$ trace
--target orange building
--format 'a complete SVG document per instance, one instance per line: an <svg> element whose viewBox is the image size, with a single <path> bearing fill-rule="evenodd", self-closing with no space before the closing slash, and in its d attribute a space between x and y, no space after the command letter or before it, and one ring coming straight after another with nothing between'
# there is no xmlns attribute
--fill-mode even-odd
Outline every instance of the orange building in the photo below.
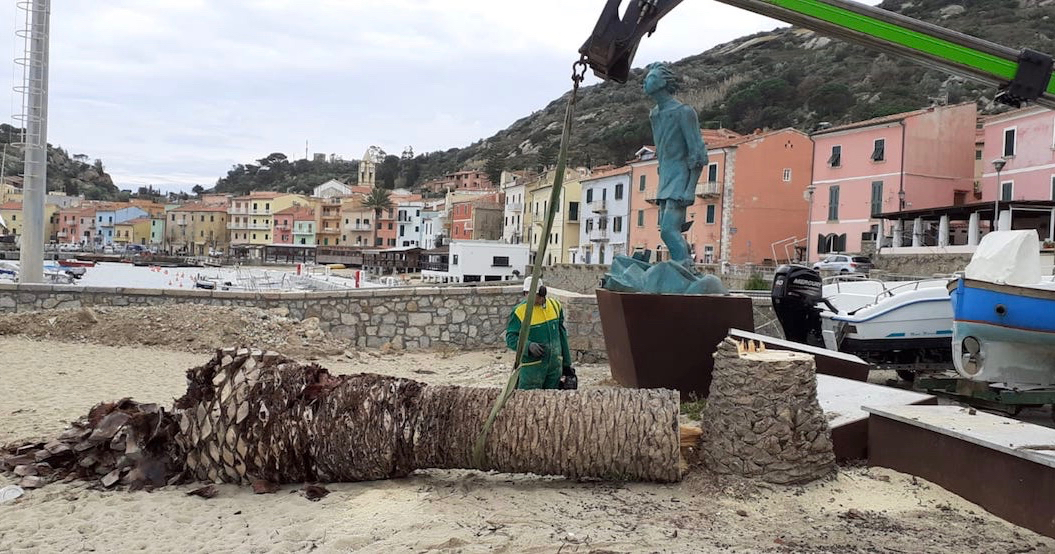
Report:
<svg viewBox="0 0 1055 554"><path fill-rule="evenodd" d="M443 177L426 181L422 185L422 190L434 193L440 193L449 191L472 190L483 190L495 188L485 172L477 170L464 170L444 175Z"/></svg>
<svg viewBox="0 0 1055 554"><path fill-rule="evenodd" d="M451 240L497 240L501 238L502 230L502 205L503 197L502 193L495 193L464 199L451 203L449 216Z"/></svg>
<svg viewBox="0 0 1055 554"><path fill-rule="evenodd" d="M687 210L687 220L693 223L685 235L697 263L757 264L782 262L801 257L806 237L808 204L803 195L812 178L813 141L805 134L791 128L743 136L727 130L703 130L703 136L708 148L708 166L702 173L696 188L697 201ZM654 201L658 183L657 162L651 147L644 147L632 164L629 252L652 248L656 260L670 259L659 235L659 210Z"/></svg>

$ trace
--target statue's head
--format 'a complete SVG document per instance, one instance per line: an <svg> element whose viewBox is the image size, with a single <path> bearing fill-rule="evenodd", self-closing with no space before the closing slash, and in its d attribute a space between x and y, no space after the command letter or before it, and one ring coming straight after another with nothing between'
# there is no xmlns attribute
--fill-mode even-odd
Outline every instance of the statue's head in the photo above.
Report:
<svg viewBox="0 0 1055 554"><path fill-rule="evenodd" d="M647 66L647 73L645 78L643 87L645 93L650 95L663 90L670 94L674 94L677 89L677 80L675 74L667 63L663 62L656 62Z"/></svg>

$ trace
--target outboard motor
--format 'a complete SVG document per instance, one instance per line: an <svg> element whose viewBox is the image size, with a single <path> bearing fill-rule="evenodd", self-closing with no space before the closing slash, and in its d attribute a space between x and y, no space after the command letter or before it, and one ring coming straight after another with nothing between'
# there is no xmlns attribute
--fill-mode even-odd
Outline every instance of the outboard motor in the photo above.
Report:
<svg viewBox="0 0 1055 554"><path fill-rule="evenodd" d="M822 279L819 272L804 266L790 265L782 265L775 273L771 296L774 311L788 340L822 347L820 311L815 305L822 300Z"/></svg>

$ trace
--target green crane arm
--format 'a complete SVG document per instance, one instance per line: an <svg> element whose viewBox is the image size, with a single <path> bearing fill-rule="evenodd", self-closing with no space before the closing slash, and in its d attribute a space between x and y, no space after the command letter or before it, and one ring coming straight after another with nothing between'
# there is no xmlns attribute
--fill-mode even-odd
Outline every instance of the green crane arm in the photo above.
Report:
<svg viewBox="0 0 1055 554"><path fill-rule="evenodd" d="M1028 49L1020 51L881 9L849 0L717 0L722 2L843 40L916 61L927 66L999 88L997 100L1015 106L1031 101L1055 109L1055 79L1052 56ZM591 36L580 50L587 62L598 76L620 82L627 80L634 55L641 38L655 31L657 21L679 4L682 0L632 0L623 15L618 14L621 0L608 0Z"/></svg>

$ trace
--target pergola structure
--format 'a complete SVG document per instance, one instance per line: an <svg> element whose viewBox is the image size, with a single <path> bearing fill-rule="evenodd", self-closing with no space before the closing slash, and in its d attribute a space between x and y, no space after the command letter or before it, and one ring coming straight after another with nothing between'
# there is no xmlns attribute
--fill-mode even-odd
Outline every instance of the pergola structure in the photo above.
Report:
<svg viewBox="0 0 1055 554"><path fill-rule="evenodd" d="M984 233L993 230L1036 230L1042 241L1055 240L1055 201L1041 200L1019 200L1013 201L974 203L932 208L881 213L875 216L884 222L879 229L887 229L886 222L890 222L889 229L878 243L881 248L897 249L927 247L963 247L964 252L973 251ZM998 210L998 221L993 223Z"/></svg>

